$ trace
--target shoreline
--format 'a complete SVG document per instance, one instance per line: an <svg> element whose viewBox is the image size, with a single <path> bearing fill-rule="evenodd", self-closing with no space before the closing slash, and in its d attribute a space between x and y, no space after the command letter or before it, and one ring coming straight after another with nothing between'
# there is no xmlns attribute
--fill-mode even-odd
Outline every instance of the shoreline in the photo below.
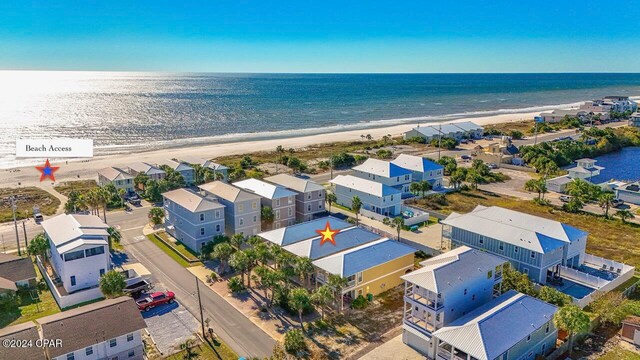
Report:
<svg viewBox="0 0 640 360"><path fill-rule="evenodd" d="M343 131L321 134L262 140L257 140L212 144L182 145L173 148L98 156L87 160L72 160L67 163L63 161L56 161L51 164L61 167L56 173L56 184L68 181L88 179L96 179L98 170L109 166L124 167L131 163L138 162L146 162L162 164L165 160L187 156L192 156L213 159L224 156L246 154L264 151L273 151L279 144L284 147L297 149L319 144L360 140L362 134L371 134L375 140L389 134L396 137L419 124L421 126L436 125L443 122L418 122L409 124L400 124L384 127ZM0 187L50 186L51 182L39 183L39 173L32 165L0 170ZM462 118L446 122L472 121L481 126L531 120L540 112L524 112L478 117Z"/></svg>

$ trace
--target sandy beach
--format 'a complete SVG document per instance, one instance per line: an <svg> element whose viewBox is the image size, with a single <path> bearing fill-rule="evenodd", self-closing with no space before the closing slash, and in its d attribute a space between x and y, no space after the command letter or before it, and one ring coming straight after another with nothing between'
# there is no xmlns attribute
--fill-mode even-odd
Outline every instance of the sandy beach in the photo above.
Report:
<svg viewBox="0 0 640 360"><path fill-rule="evenodd" d="M161 165L166 159L179 158L186 155L214 159L218 157L264 151L272 151L279 145L289 148L301 148L314 144L345 141L360 140L362 134L371 134L376 140L389 133L395 137L416 126L417 123L378 128L348 131L325 134L276 139L206 145L188 146L135 153L120 154L107 156L98 156L89 160L81 161L58 162L54 164L61 167L55 174L58 183L66 181L82 179L96 179L98 169L110 166L126 167L130 163L142 161ZM43 184L39 183L39 172L32 166L13 169L8 169L0 171L0 186L5 187L30 186L38 186L49 187L51 183ZM474 117L452 121L454 122L472 121L480 125L503 123L533 119L540 112L505 114L483 117ZM438 124L437 122L419 123L423 126Z"/></svg>

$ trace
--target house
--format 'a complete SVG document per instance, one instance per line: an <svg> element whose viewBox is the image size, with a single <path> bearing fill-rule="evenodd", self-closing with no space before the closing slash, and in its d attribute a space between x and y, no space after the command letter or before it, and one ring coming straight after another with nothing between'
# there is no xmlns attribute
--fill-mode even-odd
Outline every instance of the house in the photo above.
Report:
<svg viewBox="0 0 640 360"><path fill-rule="evenodd" d="M604 112L608 113L612 111L623 113L628 111L633 112L637 111L638 107L637 102L630 100L628 96L605 96L604 98L586 102L580 106L580 109L593 112Z"/></svg>
<svg viewBox="0 0 640 360"><path fill-rule="evenodd" d="M165 163L168 167L181 174L187 186L194 184L195 180L195 172L194 168L187 163L180 161L170 160L166 160Z"/></svg>
<svg viewBox="0 0 640 360"><path fill-rule="evenodd" d="M405 132L403 135L404 139L420 138L424 139L424 143L429 143L433 140L439 138L442 134L437 127L429 126L422 126L422 127L418 125L414 128Z"/></svg>
<svg viewBox="0 0 640 360"><path fill-rule="evenodd" d="M546 183L548 190L560 193L564 193L568 184L574 181L574 179L580 179L601 186L605 185L608 181L601 176L599 176L604 167L595 165L597 160L586 158L576 160L576 166L571 168L567 169L568 174L560 176L547 180Z"/></svg>
<svg viewBox="0 0 640 360"><path fill-rule="evenodd" d="M615 192L617 199L633 204L640 205L640 181L637 182L626 184L616 187Z"/></svg>
<svg viewBox="0 0 640 360"><path fill-rule="evenodd" d="M423 157L405 154L400 154L397 158L391 161L391 163L411 172L411 178L413 182L426 181L430 183L433 189L440 189L443 185L443 179L444 167L441 165L427 159Z"/></svg>
<svg viewBox="0 0 640 360"><path fill-rule="evenodd" d="M640 113L636 112L635 111L630 117L628 121L628 125L634 127L640 127Z"/></svg>
<svg viewBox="0 0 640 360"><path fill-rule="evenodd" d="M453 247L466 245L507 259L513 268L527 275L533 281L539 284L551 286L571 296L576 304L584 306L590 302L595 291L607 292L632 277L633 267L607 259L599 258L585 252L588 233L564 223L495 206L490 207L478 206L472 212L465 214L452 213L443 221L442 236L443 242L448 243Z"/></svg>
<svg viewBox="0 0 640 360"><path fill-rule="evenodd" d="M334 217L329 216L258 234L261 238L297 256L310 258L316 268L314 278L320 283L327 283L329 274L344 276L349 282L348 286L343 289L343 294L349 299L368 294L376 295L401 283L400 276L413 268L413 255L416 250L407 246ZM321 235L316 231L325 229L327 222L332 230L339 231L334 236L335 245L331 244L321 244Z"/></svg>
<svg viewBox="0 0 640 360"><path fill-rule="evenodd" d="M519 149L514 145L509 137L503 135L499 142L489 144L485 148L479 145L474 148L474 153L477 159L484 161L485 163L502 164L513 164L521 159L515 157L519 153Z"/></svg>
<svg viewBox="0 0 640 360"><path fill-rule="evenodd" d="M421 262L422 267L401 277L405 282L404 310L403 315L403 342L430 358L435 358L435 344L433 337L433 332L444 327L501 294L503 265L507 262L504 258L464 246L452 250Z"/></svg>
<svg viewBox="0 0 640 360"><path fill-rule="evenodd" d="M144 174L148 176L150 180L158 181L164 179L166 175L166 172L158 167L145 162L138 162L136 163L131 163L128 167L129 174L135 178L139 174Z"/></svg>
<svg viewBox="0 0 640 360"><path fill-rule="evenodd" d="M464 121L460 122L455 122L450 124L462 129L464 138L474 139L478 139L482 138L484 134L484 130L482 126L476 124L470 121Z"/></svg>
<svg viewBox="0 0 640 360"><path fill-rule="evenodd" d="M281 186L275 185L256 179L247 179L234 183L233 185L242 189L260 196L262 206L271 208L273 213L273 221L270 227L277 228L294 225L296 217L296 193Z"/></svg>
<svg viewBox="0 0 640 360"><path fill-rule="evenodd" d="M409 188L412 181L412 172L397 165L391 162L372 158L368 158L364 163L353 168L354 176L373 181L386 185L401 191L403 195L411 195Z"/></svg>
<svg viewBox="0 0 640 360"><path fill-rule="evenodd" d="M220 174L223 178L218 180L228 181L228 167L217 163L211 160L207 160L202 158L190 156L181 156L179 160L185 163L193 165L191 166L197 165L210 170L215 174ZM216 176L218 176L214 175L214 180Z"/></svg>
<svg viewBox="0 0 640 360"><path fill-rule="evenodd" d="M351 208L353 196L358 196L362 203L361 213L367 215L371 214L389 217L394 217L400 215L402 210L402 192L397 189L381 183L366 179L350 175L339 175L330 181L334 186L334 193L337 199L337 204Z"/></svg>
<svg viewBox="0 0 640 360"><path fill-rule="evenodd" d="M186 189L177 189L162 194L164 199L165 219L164 223L166 231L182 243L195 252L200 252L203 245L212 240L216 236L225 234L225 206L220 203L211 195L202 195Z"/></svg>
<svg viewBox="0 0 640 360"><path fill-rule="evenodd" d="M565 193L567 188L568 184L573 182L573 179L566 175L562 175L547 180L545 181L547 189L554 192L561 193Z"/></svg>
<svg viewBox="0 0 640 360"><path fill-rule="evenodd" d="M431 359L444 359L511 360L534 359L539 355L544 356L554 350L558 332L553 323L553 317L557 310L556 307L533 297L511 290L455 320L447 326L439 329L433 333L435 350Z"/></svg>
<svg viewBox="0 0 640 360"><path fill-rule="evenodd" d="M144 356L144 348L141 331L146 328L146 324L140 313L133 298L129 297L121 297L113 299L109 299L41 318L35 321L40 325L41 339L59 339L61 346L57 347L45 347L45 351L49 359L56 360L92 359L123 359L142 360Z"/></svg>
<svg viewBox="0 0 640 360"><path fill-rule="evenodd" d="M57 285L51 290L58 303L67 303L61 297L90 289L85 298L75 295L70 299L80 302L88 301L102 296L98 288L100 277L111 268L108 245L108 225L95 215L62 214L41 222L45 236L49 240L50 248L50 261L54 274L51 280Z"/></svg>
<svg viewBox="0 0 640 360"><path fill-rule="evenodd" d="M577 118L583 122L589 120L589 111L577 109L573 109L565 110L558 109L548 112L544 112L539 115L543 120L543 122L550 123L555 123L559 122L563 120L567 117L572 118Z"/></svg>
<svg viewBox="0 0 640 360"><path fill-rule="evenodd" d="M414 257L415 249L399 242L387 238L383 238L315 260L313 264L317 269L316 278L319 283L325 283L328 279L328 275L332 274L340 276L348 280L347 286L342 290L343 298L354 299L360 296L374 296L402 284L401 276L411 271L414 266Z"/></svg>
<svg viewBox="0 0 640 360"><path fill-rule="evenodd" d="M629 316L622 321L621 338L622 339L635 345L636 346L640 346L640 317L636 316Z"/></svg>
<svg viewBox="0 0 640 360"><path fill-rule="evenodd" d="M3 359L17 359L40 360L48 360L41 346L35 346L40 339L40 337L37 326L33 321L29 321L16 325L10 326L0 329L0 343L7 344L14 342L21 344L34 344L31 346L2 346L2 350L0 354Z"/></svg>
<svg viewBox="0 0 640 360"><path fill-rule="evenodd" d="M296 192L296 221L300 222L312 220L319 215L325 213L325 208L324 204L326 196L326 191L324 187L310 180L286 174L279 174L263 179L266 181L286 188L292 191Z"/></svg>
<svg viewBox="0 0 640 360"><path fill-rule="evenodd" d="M215 181L198 186L201 190L216 197L221 204L225 206L224 217L225 215L225 234L229 236L236 234L255 235L259 233L261 229L261 211L260 204L261 198L257 195L221 181Z"/></svg>
<svg viewBox="0 0 640 360"><path fill-rule="evenodd" d="M104 186L108 184L113 184L116 189L123 189L128 192L134 192L134 177L128 173L121 169L116 167L108 167L102 169L98 171L98 186Z"/></svg>
<svg viewBox="0 0 640 360"><path fill-rule="evenodd" d="M20 257L8 254L0 254L0 295L7 292L17 291L19 287L33 286L36 282L36 274L33 262L30 257Z"/></svg>

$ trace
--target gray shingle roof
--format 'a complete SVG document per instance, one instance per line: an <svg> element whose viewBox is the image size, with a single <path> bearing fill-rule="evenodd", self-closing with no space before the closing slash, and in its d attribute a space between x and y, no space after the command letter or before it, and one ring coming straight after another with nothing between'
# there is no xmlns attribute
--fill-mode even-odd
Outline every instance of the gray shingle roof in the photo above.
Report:
<svg viewBox="0 0 640 360"><path fill-rule="evenodd" d="M133 298L127 297L120 297L115 299L109 299L38 319L37 321L41 326L43 337L47 339L62 339L63 346L59 348L49 348L50 356L55 357L102 342L146 328L146 324L139 311Z"/></svg>
<svg viewBox="0 0 640 360"><path fill-rule="evenodd" d="M5 359L22 359L35 360L46 359L44 351L41 347L36 346L36 342L40 337L35 323L31 321L24 323L6 327L0 330L0 342L6 340L18 340L29 341L34 345L27 347L2 347L0 354L0 358Z"/></svg>
<svg viewBox="0 0 640 360"><path fill-rule="evenodd" d="M0 254L0 277L10 280L14 282L36 278L36 274L33 263L29 257L24 258L6 254Z"/></svg>
<svg viewBox="0 0 640 360"><path fill-rule="evenodd" d="M193 213L209 210L220 209L224 208L224 206L211 198L203 196L187 189L180 188L161 194L167 199L175 203Z"/></svg>

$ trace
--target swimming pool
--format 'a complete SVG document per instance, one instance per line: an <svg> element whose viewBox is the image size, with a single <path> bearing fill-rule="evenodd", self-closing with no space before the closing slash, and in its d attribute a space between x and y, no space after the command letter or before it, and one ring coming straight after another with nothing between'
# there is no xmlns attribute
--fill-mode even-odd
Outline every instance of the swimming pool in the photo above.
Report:
<svg viewBox="0 0 640 360"><path fill-rule="evenodd" d="M566 294L574 298L578 299L582 299L595 291L595 289L583 285L564 278L563 279L563 285L559 286L552 286L561 292Z"/></svg>

